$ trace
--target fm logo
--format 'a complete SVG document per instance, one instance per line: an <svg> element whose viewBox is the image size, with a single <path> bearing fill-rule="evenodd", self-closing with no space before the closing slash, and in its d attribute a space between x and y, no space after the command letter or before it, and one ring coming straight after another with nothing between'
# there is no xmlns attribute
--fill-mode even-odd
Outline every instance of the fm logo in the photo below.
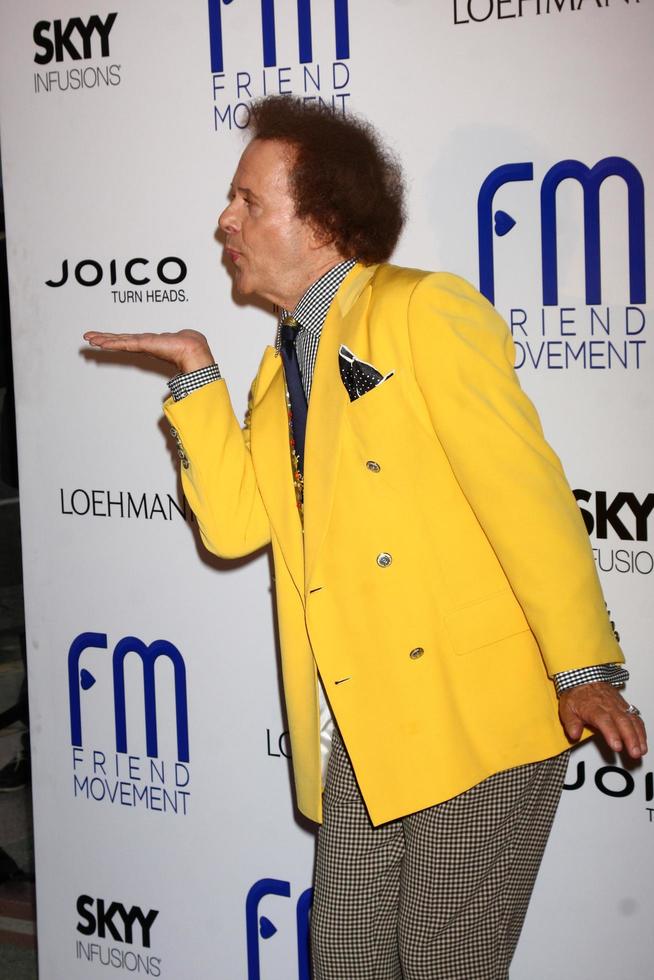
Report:
<svg viewBox="0 0 654 980"><path fill-rule="evenodd" d="M155 681L155 665L158 658L167 657L173 664L175 695L177 744L178 761L189 762L189 743L186 674L184 660L179 650L170 642L162 639L154 641L148 645L136 637L126 636L117 643L112 655L113 688L115 723L116 752L127 754L126 696L125 688L124 661L128 654L136 654L141 660L143 675L146 750L148 757L156 757L158 753L158 742ZM96 683L96 679L88 669L79 667L80 657L88 650L108 650L107 634L101 633L85 632L76 637L71 645L68 656L69 698L70 704L71 744L82 748L81 691L87 691Z"/></svg>
<svg viewBox="0 0 654 980"><path fill-rule="evenodd" d="M629 291L631 304L643 304L646 300L644 198L644 185L639 171L630 161L618 156L603 158L591 168L576 160L563 160L551 167L542 180L540 191L542 294L544 306L556 306L558 301L557 236L556 192L563 180L574 179L581 185L583 193L586 305L597 305L601 303L600 211L599 197L601 185L609 176L618 176L625 182L628 194ZM482 183L477 200L480 290L492 304L495 297L494 266L494 236L503 237L516 226L516 220L504 210L493 211L493 201L498 190L506 184L534 180L533 164L526 162L501 165L492 171Z"/></svg>
<svg viewBox="0 0 654 980"><path fill-rule="evenodd" d="M120 902L113 901L107 906L105 900L101 898L95 899L88 895L80 895L77 900L76 908L80 919L77 924L77 932L89 936L97 934L99 938L104 938L108 935L118 942L129 944L137 943L146 948L150 948L150 938L152 925L159 914L159 910L151 909L146 913L137 905L128 909ZM134 939L135 926L139 927L140 933L138 938Z"/></svg>
<svg viewBox="0 0 654 980"><path fill-rule="evenodd" d="M224 68L223 30L222 21L222 5L230 6L233 0L208 0L211 62L212 74L223 73ZM275 14L275 0L260 0L262 39L262 56L264 68L277 66ZM298 41L299 63L312 63L313 57L311 14L311 0L297 0ZM335 56L337 60L345 60L349 58L349 31L348 0L333 0L334 6L335 38Z"/></svg>
<svg viewBox="0 0 654 980"><path fill-rule="evenodd" d="M78 262L72 271L72 275L78 284L87 287L97 286L102 281L106 273L111 284L116 285L120 273L129 284L140 286L151 282L151 277L146 270L150 263L149 258L135 257L118 266L116 258L110 261L106 270L99 261L92 259L84 259ZM187 274L187 265L181 258L174 256L166 256L156 264L156 273L158 280L168 285L175 285L183 281ZM58 288L68 283L70 276L68 259L63 259L60 278L46 280L45 285L54 288ZM135 273L140 266L140 274Z"/></svg>
<svg viewBox="0 0 654 980"><path fill-rule="evenodd" d="M248 980L261 980L260 947L260 940L268 941L278 932L277 928L267 916L259 914L259 907L264 897L272 895L290 899L291 889L289 881L270 878L264 878L254 883L247 894L246 903L246 936L247 946ZM312 897L312 888L307 888L300 896L297 902L295 919L296 923L298 980L310 980L309 919Z"/></svg>
<svg viewBox="0 0 654 980"><path fill-rule="evenodd" d="M591 507L587 508L580 505L580 509L588 534L594 535L599 539L607 539L610 528L621 540L631 541L648 541L648 520L654 508L654 493L648 493L641 502L634 493L621 491L610 500L605 491L597 491L593 493L583 489L573 490L577 502L591 503Z"/></svg>
<svg viewBox="0 0 654 980"><path fill-rule="evenodd" d="M58 19L51 21L40 20L34 27L33 38L36 45L41 51L34 56L34 61L41 65L50 64L53 59L57 62L63 62L66 56L75 61L91 59L94 55L92 40L95 34L99 38L100 56L106 57L110 55L109 36L118 14L114 12L108 14L104 22L99 15L92 15L86 23L79 17L74 17L65 22Z"/></svg>

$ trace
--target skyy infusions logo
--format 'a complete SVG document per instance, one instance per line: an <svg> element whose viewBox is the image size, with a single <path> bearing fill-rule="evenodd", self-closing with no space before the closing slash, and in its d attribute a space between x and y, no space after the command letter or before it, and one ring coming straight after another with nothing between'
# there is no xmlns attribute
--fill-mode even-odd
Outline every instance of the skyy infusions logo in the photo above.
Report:
<svg viewBox="0 0 654 980"><path fill-rule="evenodd" d="M56 91L67 92L100 87L116 86L121 82L120 65L106 62L110 57L110 36L118 15L114 12L102 16L95 14L87 19L77 16L64 20L39 20L33 28L33 38L35 45L34 62L40 66L48 66L54 62L55 67L34 72L34 92L39 93ZM88 64L67 68L69 62L88 62L99 58L103 62L98 65Z"/></svg>
<svg viewBox="0 0 654 980"><path fill-rule="evenodd" d="M76 928L77 932L84 937L96 937L96 939L76 939L76 958L84 962L104 966L110 966L132 973L155 977L161 976L161 958L150 954L152 928L159 914L157 909L144 910L136 905L128 907L121 902L83 894L77 898L76 909L79 917ZM127 948L136 945L149 952L142 953ZM111 945L112 940L120 946Z"/></svg>
<svg viewBox="0 0 654 980"><path fill-rule="evenodd" d="M350 98L350 45L348 0L327 0L319 5L311 0L297 0L297 22L284 22L274 0L208 0L210 48L215 131L242 129L249 124L251 99L273 94L295 94L307 101L317 101L330 106L337 112L346 113L346 100ZM246 60L240 53L256 28L260 29L260 51ZM316 21L330 7L330 27ZM291 55L290 43L296 40L296 51Z"/></svg>
<svg viewBox="0 0 654 980"><path fill-rule="evenodd" d="M590 491L583 489L574 489L574 495L578 503L589 536L598 542L593 551L598 568L603 572L616 572L622 574L650 575L654 570L654 554L640 543L648 543L650 519L654 509L654 492L640 495L625 490L611 495L605 491ZM621 547L611 546L616 540L622 543Z"/></svg>
<svg viewBox="0 0 654 980"><path fill-rule="evenodd" d="M186 673L184 660L178 648L167 640L156 640L148 644L133 635L120 639L109 656L107 633L84 632L73 640L68 655L68 674L74 796L104 804L143 808L153 811L186 815L190 796L190 767ZM160 756L155 671L158 662L168 664L168 670L159 673L159 695L162 696L162 679L172 673L176 729L176 758ZM144 717L145 741L145 757L128 752L127 718L142 713ZM114 749L107 748L111 731L98 735L97 720L106 709L108 688L113 706ZM83 736L83 703L88 701L88 721L96 722L92 747ZM141 671L136 683L129 665ZM100 689L92 692L97 682Z"/></svg>
<svg viewBox="0 0 654 980"><path fill-rule="evenodd" d="M646 301L644 189L641 173L633 163L621 156L603 158L591 167L575 159L563 160L553 165L543 176L540 187L540 237L542 305L538 310L516 305L502 311L510 325L516 348L516 368L528 365L536 369L638 369L642 366L645 344L646 316L642 306ZM519 221L506 210L494 208L496 195L501 196L503 207L510 194L510 184L534 181L534 165L526 162L500 165L486 177L479 191L477 203L480 291L494 304L496 288L496 240L511 234ZM628 255L628 280L622 288L619 302L609 302L602 287L602 249L600 231L600 191L607 178L617 178L626 188ZM574 181L583 194L583 230L585 293L585 306L560 305L559 282L562 271L559 255L559 227L560 211L557 207L557 192L563 181Z"/></svg>

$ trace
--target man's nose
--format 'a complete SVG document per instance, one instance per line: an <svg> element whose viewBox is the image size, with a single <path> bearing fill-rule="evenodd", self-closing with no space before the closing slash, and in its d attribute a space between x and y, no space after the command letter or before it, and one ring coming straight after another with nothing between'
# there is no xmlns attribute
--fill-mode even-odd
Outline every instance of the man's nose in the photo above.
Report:
<svg viewBox="0 0 654 980"><path fill-rule="evenodd" d="M236 232L239 226L238 219L233 201L232 200L220 215L218 222L219 227L223 232L228 234Z"/></svg>

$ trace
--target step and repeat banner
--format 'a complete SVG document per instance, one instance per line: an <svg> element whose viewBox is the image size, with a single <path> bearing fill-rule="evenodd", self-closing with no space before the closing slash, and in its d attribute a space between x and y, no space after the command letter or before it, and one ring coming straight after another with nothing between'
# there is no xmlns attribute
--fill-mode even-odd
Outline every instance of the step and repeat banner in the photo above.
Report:
<svg viewBox="0 0 654 980"><path fill-rule="evenodd" d="M654 405L649 217L654 151L650 115L654 15L650 0L134 0L5 0L1 12L2 145L17 402L34 784L40 978L48 980L134 975L172 980L310 980L307 950L314 835L294 811L267 552L230 564L205 555L178 484L175 446L160 413L167 375L160 364L90 351L80 340L84 330L205 330L241 414L263 349L276 332L271 309L235 297L215 227L244 141L251 98L290 92L371 118L404 161L409 192L409 223L395 258L401 264L454 271L475 283L512 325L521 381L540 408L546 432L564 461L591 539L611 615L633 670L628 695L653 719L654 476L651 439ZM512 971L513 980L642 980L651 975L654 815L653 764L633 765L591 744L573 753L564 797Z"/></svg>

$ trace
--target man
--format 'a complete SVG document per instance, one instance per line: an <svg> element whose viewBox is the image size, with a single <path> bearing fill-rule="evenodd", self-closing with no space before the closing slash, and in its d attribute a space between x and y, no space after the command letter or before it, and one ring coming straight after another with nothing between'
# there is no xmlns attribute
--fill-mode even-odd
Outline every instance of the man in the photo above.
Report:
<svg viewBox="0 0 654 980"><path fill-rule="evenodd" d="M89 343L107 350L141 351L171 361L178 370L165 410L180 446L183 485L208 547L224 557L237 557L272 542L284 678L298 807L320 826L311 931L315 980L501 980L507 972L562 787L569 743L581 738L585 726L601 732L611 748L637 759L647 750L643 722L612 685L624 682L623 660L604 605L584 525L561 468L513 371L513 345L506 326L484 298L459 278L384 265L402 229L403 209L400 170L367 124L278 96L254 106L251 141L241 157L220 223L238 291L267 299L283 309L278 344L266 350L253 388L245 430L240 429L205 337L193 331L156 335L86 334ZM323 793L321 743L329 764Z"/></svg>

